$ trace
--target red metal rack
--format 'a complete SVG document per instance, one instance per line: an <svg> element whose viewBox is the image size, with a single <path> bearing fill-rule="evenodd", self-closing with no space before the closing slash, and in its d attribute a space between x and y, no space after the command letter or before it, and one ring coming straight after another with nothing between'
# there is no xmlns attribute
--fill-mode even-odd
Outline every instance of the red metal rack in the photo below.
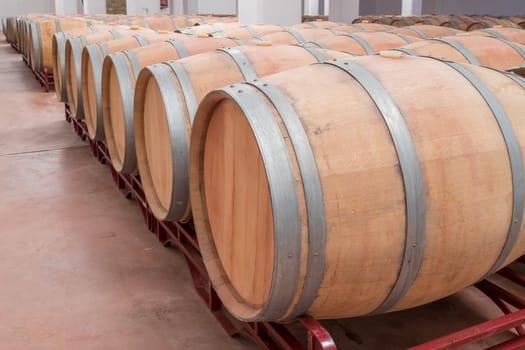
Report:
<svg viewBox="0 0 525 350"><path fill-rule="evenodd" d="M98 161L109 166L114 181L126 197L136 199L149 230L156 235L160 243L165 246L174 245L184 254L197 292L220 324L230 336L243 335L255 342L263 350L277 349L296 350L300 349L317 350L336 350L337 348L331 334L317 321L308 317L301 317L287 324L281 324L270 322L244 323L233 319L226 311L211 284L200 253L197 238L191 223L187 224L158 221L152 214L144 195L139 176L122 175L116 172L111 165L106 147L103 142L89 140L84 123L71 117L66 103L66 120L72 124L75 132L82 140L87 140L94 156ZM506 350L525 349L525 299L494 283L484 279L475 285L500 308L504 315L496 318L410 348L410 350L435 350L454 349L486 339L503 332L515 329L515 338L490 348L494 350ZM525 275L508 267L497 272L505 281L523 289L525 296ZM288 330L290 325L301 326L306 333L306 339L301 342ZM525 258L520 258L520 262L525 264Z"/></svg>
<svg viewBox="0 0 525 350"><path fill-rule="evenodd" d="M138 203L148 228L164 246L174 245L184 254L197 292L202 299L229 336L244 335L257 344L260 349L271 350L277 349L298 350L304 349L311 350L336 350L337 348L333 339L328 331L317 321L308 317L302 317L294 320L285 325L269 322L243 323L232 318L222 304L211 284L200 253L197 238L191 223L187 224L158 221L153 215L146 200L139 177L135 176L119 174L111 165L106 147L103 142L89 140L84 123L71 117L66 103L66 120L71 123L76 134L83 140L87 140L94 156L98 161L109 166L113 179L121 192L128 198L134 198ZM289 330L290 326L299 327L306 332L306 339L301 343Z"/></svg>
<svg viewBox="0 0 525 350"><path fill-rule="evenodd" d="M31 66L27 57L23 55L23 60L25 64L29 67L35 76L36 79L45 90L45 92L49 92L54 86L54 78L53 73L50 73L46 67L42 72L38 72L34 70Z"/></svg>

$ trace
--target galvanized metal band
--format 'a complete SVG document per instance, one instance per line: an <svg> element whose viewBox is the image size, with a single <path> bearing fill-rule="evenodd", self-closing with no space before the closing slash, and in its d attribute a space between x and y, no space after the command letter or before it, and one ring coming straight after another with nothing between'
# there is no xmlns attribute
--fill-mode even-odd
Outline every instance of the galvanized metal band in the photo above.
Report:
<svg viewBox="0 0 525 350"><path fill-rule="evenodd" d="M62 32L60 19L55 19L55 28L56 32Z"/></svg>
<svg viewBox="0 0 525 350"><path fill-rule="evenodd" d="M194 24L189 18L188 16L185 17L185 21L188 29L188 27L192 27Z"/></svg>
<svg viewBox="0 0 525 350"><path fill-rule="evenodd" d="M118 39L122 38L122 36L118 31L114 30L110 30L109 32L111 35L113 39Z"/></svg>
<svg viewBox="0 0 525 350"><path fill-rule="evenodd" d="M89 44L87 40L86 36L82 35L79 37L78 38L82 44L82 46L88 46Z"/></svg>
<svg viewBox="0 0 525 350"><path fill-rule="evenodd" d="M189 53L188 53L184 43L181 41L176 39L172 39L167 41L174 47L178 54L180 58L186 57L189 56Z"/></svg>
<svg viewBox="0 0 525 350"><path fill-rule="evenodd" d="M121 172L129 174L135 171L137 162L134 144L134 116L133 112L134 102L134 95L129 89L134 87L134 81L133 81L128 67L128 63L125 57L130 57L119 52L110 54L109 57L113 63L113 67L117 76L122 104L122 110L124 117L125 149L125 153L123 159L121 159L122 165Z"/></svg>
<svg viewBox="0 0 525 350"><path fill-rule="evenodd" d="M109 54L109 50L107 46L106 42L100 42L96 44L100 49L104 57L108 55ZM89 44L88 46L90 46Z"/></svg>
<svg viewBox="0 0 525 350"><path fill-rule="evenodd" d="M368 55L372 55L376 53L375 52L374 50L366 40L356 35L346 33L341 36L346 36L351 38L353 39L360 45L365 49L365 51Z"/></svg>
<svg viewBox="0 0 525 350"><path fill-rule="evenodd" d="M239 84L220 89L230 96L243 112L253 132L263 161L269 186L272 209L275 242L272 281L266 304L257 316L258 320L275 320L282 317L293 301L300 272L301 244L301 226L300 213L296 181L287 148L279 127L261 94L252 86L245 84Z"/></svg>
<svg viewBox="0 0 525 350"><path fill-rule="evenodd" d="M179 27L177 22L177 18L178 17L174 16L172 18L171 16L172 23L175 29L178 30L181 28Z"/></svg>
<svg viewBox="0 0 525 350"><path fill-rule="evenodd" d="M523 219L523 215L525 196L525 191L523 167L523 162L519 142L511 123L502 105L494 94L477 75L465 66L454 62L447 61L443 63L451 67L468 80L471 85L476 89L486 102L493 114L498 124L505 142L509 157L512 175L513 197L513 205L511 221L509 227L506 241L500 254L496 261L487 273L486 276L490 275L500 269L512 250L518 238Z"/></svg>
<svg viewBox="0 0 525 350"><path fill-rule="evenodd" d="M314 22L310 21L304 23L313 28L318 28L318 27Z"/></svg>
<svg viewBox="0 0 525 350"><path fill-rule="evenodd" d="M192 84L187 71L183 65L179 62L175 60L164 62L164 63L169 66L176 76L178 80L181 89L184 95L185 102L191 125L192 124L198 108L199 104Z"/></svg>
<svg viewBox="0 0 525 350"><path fill-rule="evenodd" d="M307 47L311 47L313 45L317 46L319 48L325 49L329 49L329 47L325 44L321 42L317 41L310 41L312 42L305 43L301 46Z"/></svg>
<svg viewBox="0 0 525 350"><path fill-rule="evenodd" d="M82 46L79 40L76 40L76 38L69 38L71 49L70 64L75 64L75 76L77 77L76 82L76 86L72 86L72 89L76 89L77 103L76 107L77 111L76 119L84 119L83 99L82 95L81 76Z"/></svg>
<svg viewBox="0 0 525 350"><path fill-rule="evenodd" d="M217 50L225 53L229 55L234 61L238 66L246 81L253 80L257 78L257 74L252 64L246 55L241 51L236 48L231 48L221 48Z"/></svg>
<svg viewBox="0 0 525 350"><path fill-rule="evenodd" d="M303 186L307 212L308 232L308 245L307 266L304 284L301 294L296 305L288 318L292 319L306 313L314 301L318 293L324 274L326 250L326 227L325 212L322 185L316 160L306 132L293 106L288 99L278 87L261 80L256 80L249 83L259 89L273 105L279 114L286 129L296 157Z"/></svg>
<svg viewBox="0 0 525 350"><path fill-rule="evenodd" d="M521 76L512 72L506 72L506 76L513 80L514 81L523 88L525 89L525 78L524 78Z"/></svg>
<svg viewBox="0 0 525 350"><path fill-rule="evenodd" d="M140 35L134 35L133 37L135 38L141 47L146 46L150 44L148 40Z"/></svg>
<svg viewBox="0 0 525 350"><path fill-rule="evenodd" d="M33 24L33 28L32 32L33 38L33 58L34 62L32 62L32 63L34 67L33 68L38 71L43 71L43 55L42 38L41 29L39 24Z"/></svg>
<svg viewBox="0 0 525 350"><path fill-rule="evenodd" d="M60 33L56 33L57 53L57 61L59 72L57 75L57 80L59 75L61 80L60 89L60 101L65 101L67 97L66 87L65 80L65 48L66 34L62 32ZM54 86L57 88L57 85Z"/></svg>
<svg viewBox="0 0 525 350"><path fill-rule="evenodd" d="M521 58L525 60L525 51L519 46L515 43L504 39L500 39L500 40L509 46L518 53L521 57Z"/></svg>
<svg viewBox="0 0 525 350"><path fill-rule="evenodd" d="M359 30L360 31L365 31L365 29L359 24L352 24L349 26L351 26Z"/></svg>
<svg viewBox="0 0 525 350"><path fill-rule="evenodd" d="M122 50L122 53L125 54L129 62L132 69L135 80L137 79L139 73L142 68L140 63L137 58L136 54L131 50L129 50L125 49L127 50Z"/></svg>
<svg viewBox="0 0 525 350"><path fill-rule="evenodd" d="M189 199L189 183L188 170L189 146L188 132L186 125L185 114L180 112L183 110L183 103L178 93L176 84L169 72L169 68L163 64L156 64L146 68L150 71L158 86L162 100L168 126L168 132L170 136L171 166L174 168L171 197L171 204L166 215L166 220L177 220L182 217L186 210Z"/></svg>
<svg viewBox="0 0 525 350"><path fill-rule="evenodd" d="M302 35L298 32L294 30L289 28L285 28L283 31L288 33L292 35L296 40L298 43L302 44L306 42L306 41Z"/></svg>
<svg viewBox="0 0 525 350"><path fill-rule="evenodd" d="M97 140L102 140L104 136L103 128L104 128L102 115L102 80L103 58L108 54L104 52L103 47L99 43L86 46L84 50L87 50L92 69L92 78L94 83L93 86L95 90L96 106L96 121L97 125L95 137L93 137ZM100 49L100 52L97 48L97 44Z"/></svg>
<svg viewBox="0 0 525 350"><path fill-rule="evenodd" d="M490 34L496 38L500 39L501 40L508 40L503 35L492 29L483 29L479 31L485 32L489 34Z"/></svg>
<svg viewBox="0 0 525 350"><path fill-rule="evenodd" d="M244 28L251 34L254 39L261 39L261 37L254 28L253 28L249 25L244 26Z"/></svg>
<svg viewBox="0 0 525 350"><path fill-rule="evenodd" d="M216 32L220 32L224 33L224 30L216 24L214 23L210 23L212 24L209 24L212 29Z"/></svg>
<svg viewBox="0 0 525 350"><path fill-rule="evenodd" d="M399 274L389 294L383 302L373 313L377 314L386 312L400 301L404 297L416 278L422 262L425 238L425 222L426 218L425 197L423 179L415 146L412 140L409 129L400 110L385 88L381 84L374 75L358 64L348 60L325 62L341 69L353 77L369 95L380 112L390 133L399 162L405 192L406 210L406 237L403 257Z"/></svg>
<svg viewBox="0 0 525 350"><path fill-rule="evenodd" d="M150 29L151 29L151 27L149 21L147 19L143 19L143 23L145 28Z"/></svg>
<svg viewBox="0 0 525 350"><path fill-rule="evenodd" d="M325 61L329 59L321 52L316 48L311 46L310 46L305 45L301 47L304 48L306 50L320 63L321 63Z"/></svg>
<svg viewBox="0 0 525 350"><path fill-rule="evenodd" d="M412 38L409 36L401 34L395 34L402 39L407 43L409 44L414 42Z"/></svg>
<svg viewBox="0 0 525 350"><path fill-rule="evenodd" d="M187 27L183 30L184 34L187 34L195 36L197 35L196 31L192 28Z"/></svg>
<svg viewBox="0 0 525 350"><path fill-rule="evenodd" d="M409 48L405 48L401 47L402 48L397 48L391 49L394 51L398 51L406 54L412 56L419 56L419 52L418 54L415 50Z"/></svg>
<svg viewBox="0 0 525 350"><path fill-rule="evenodd" d="M421 38L426 39L430 38L425 34L425 33L415 26L410 26L405 28L408 29L418 34Z"/></svg>
<svg viewBox="0 0 525 350"><path fill-rule="evenodd" d="M433 38L432 41L435 41L444 43L452 47L462 54L469 62L470 63L476 65L481 65L479 61L474 54L469 51L468 49L458 42L449 38Z"/></svg>
<svg viewBox="0 0 525 350"><path fill-rule="evenodd" d="M95 26L91 26L90 28L93 34L94 33L98 33L100 32L99 28Z"/></svg>

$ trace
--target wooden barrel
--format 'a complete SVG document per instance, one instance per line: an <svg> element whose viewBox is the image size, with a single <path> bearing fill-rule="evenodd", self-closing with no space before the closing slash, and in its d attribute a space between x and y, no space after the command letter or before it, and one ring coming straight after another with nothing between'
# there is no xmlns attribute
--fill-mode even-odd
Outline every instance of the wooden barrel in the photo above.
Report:
<svg viewBox="0 0 525 350"><path fill-rule="evenodd" d="M469 24L466 30L469 31L477 30L486 28L490 28L495 26L498 27L502 27L521 28L520 26L507 19L490 17L486 16L481 17L475 17L473 23Z"/></svg>
<svg viewBox="0 0 525 350"><path fill-rule="evenodd" d="M315 45L322 48L334 50L349 53L355 55L369 55L374 54L380 51L403 46L414 42L421 41L418 38L399 34L380 32L360 32L349 34L339 35L314 42L310 42L311 45Z"/></svg>
<svg viewBox="0 0 525 350"><path fill-rule="evenodd" d="M522 66L513 67L510 69L506 71L508 71L518 75L524 78L525 78L525 65L520 65Z"/></svg>
<svg viewBox="0 0 525 350"><path fill-rule="evenodd" d="M478 30L465 33L461 35L485 36L487 36L506 40L514 42L521 44L525 44L525 30L516 28L510 28L491 28Z"/></svg>
<svg viewBox="0 0 525 350"><path fill-rule="evenodd" d="M286 28L282 31L269 34L264 36L259 39L259 41L272 43L273 44L296 45L301 44L305 44L309 42L323 42L326 38L330 38L342 33L335 31L323 29L298 29Z"/></svg>
<svg viewBox="0 0 525 350"><path fill-rule="evenodd" d="M65 50L66 42L69 37L78 37L82 35L86 35L103 32L109 32L112 27L105 25L99 25L95 26L89 26L72 30L68 32L59 32L54 34L52 42L52 51L53 69L55 90L58 100L62 102L66 100L67 96L66 87L63 83L63 77L65 74Z"/></svg>
<svg viewBox="0 0 525 350"><path fill-rule="evenodd" d="M459 30L448 27L437 26L433 25L427 25L417 24L417 25L402 27L391 30L390 33L400 34L417 37L423 39L456 35L459 33L465 33Z"/></svg>
<svg viewBox="0 0 525 350"><path fill-rule="evenodd" d="M81 64L83 47L93 43L102 42L118 39L118 38L144 34L153 34L153 30L136 27L122 27L125 29L118 29L107 32L93 34L84 36L68 38L66 42L65 61L65 73L63 78L65 78L67 101L73 117L79 119L83 119L84 115L82 99Z"/></svg>
<svg viewBox="0 0 525 350"><path fill-rule="evenodd" d="M510 16L512 17L508 17L507 19L518 25L522 28L525 29L525 16Z"/></svg>
<svg viewBox="0 0 525 350"><path fill-rule="evenodd" d="M321 319L363 316L410 308L440 299L473 284L523 255L525 251L525 233L522 228L524 195L523 152L525 148L525 88L502 72L475 66L419 57L386 58L375 55L309 66L277 74L258 82L234 84L210 93L201 104L194 121L190 149L190 189L194 220L200 248L211 282L225 306L238 319L249 321L287 320L305 314ZM145 129L150 137L157 137L156 129Z"/></svg>
<svg viewBox="0 0 525 350"><path fill-rule="evenodd" d="M137 168L133 132L134 122L134 97L136 79L141 69L149 65L177 59L215 50L220 48L233 47L239 45L236 41L225 38L196 38L188 40L164 42L110 55L106 58L102 71L102 97L101 106L102 112L97 120L96 128L89 137L100 139L105 138L112 164L117 172L128 174L135 173Z"/></svg>
<svg viewBox="0 0 525 350"><path fill-rule="evenodd" d="M102 125L102 106L101 102L102 80L102 70L104 59L108 54L123 50L128 50L141 47L145 47L158 42L169 40L183 40L188 38L185 35L172 32L163 31L161 32L148 33L125 37L109 41L91 44L83 48L81 64L81 90L84 115L88 136L92 139L103 140L103 129L98 130L98 124ZM136 61L129 64L136 68Z"/></svg>
<svg viewBox="0 0 525 350"><path fill-rule="evenodd" d="M409 26L413 25L417 23L419 19L419 17L413 16L397 16L391 21L390 25L397 27Z"/></svg>
<svg viewBox="0 0 525 350"><path fill-rule="evenodd" d="M48 20L34 21L31 25L30 52L33 71L42 72L46 68L51 74L53 71L53 66L52 43L53 35L57 32L67 31L73 28L85 27L91 24L89 21L83 19L67 18L57 18L53 20Z"/></svg>
<svg viewBox="0 0 525 350"><path fill-rule="evenodd" d="M359 23L357 24L342 25L331 28L330 30L335 31L347 33L362 32L386 32L390 31L394 29L394 27L388 25L377 23Z"/></svg>
<svg viewBox="0 0 525 350"><path fill-rule="evenodd" d="M248 25L237 23L213 23L215 24L204 25L193 27L189 27L181 31L182 33L195 36L207 35L217 37L227 37L245 41L253 39L259 39L263 36L269 34L282 31L285 29L281 26L275 25Z"/></svg>
<svg viewBox="0 0 525 350"><path fill-rule="evenodd" d="M190 204L188 200L188 144L192 121L198 104L209 91L222 86L253 79L296 67L334 58L350 56L337 52L294 46L243 46L237 48L223 49L144 68L137 79L135 94L135 108L134 131L137 163L147 200L155 216L161 220L187 220L190 216Z"/></svg>
<svg viewBox="0 0 525 350"><path fill-rule="evenodd" d="M395 49L410 55L428 56L460 62L500 69L508 69L525 63L525 46L515 43L497 38L478 36L454 36L432 39L418 42Z"/></svg>
<svg viewBox="0 0 525 350"><path fill-rule="evenodd" d="M462 15L450 15L449 18L449 22L457 29L466 31L469 25L475 22L476 20L471 17Z"/></svg>
<svg viewBox="0 0 525 350"><path fill-rule="evenodd" d="M306 22L299 24L294 25L289 28L298 29L332 29L338 26L344 25L344 23L339 23L328 21L309 21L311 22Z"/></svg>
<svg viewBox="0 0 525 350"><path fill-rule="evenodd" d="M437 16L431 15L433 16L422 16L417 19L415 24L421 24L439 26L450 27L454 27L454 25L450 22L450 18L449 16L441 15L435 15Z"/></svg>

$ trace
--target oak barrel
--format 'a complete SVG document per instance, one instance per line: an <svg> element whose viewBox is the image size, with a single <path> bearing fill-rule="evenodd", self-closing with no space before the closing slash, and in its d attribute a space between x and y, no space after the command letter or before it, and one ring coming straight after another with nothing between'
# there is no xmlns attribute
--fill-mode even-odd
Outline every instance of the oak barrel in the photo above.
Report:
<svg viewBox="0 0 525 350"><path fill-rule="evenodd" d="M187 220L190 216L190 204L188 200L188 150L192 121L199 102L210 91L221 86L254 79L281 71L318 62L323 60L350 56L339 52L293 46L243 46L234 48L228 48L201 54L144 68L139 75L135 89L134 126L135 145L138 168L146 197L154 215L161 220ZM127 139L120 142L125 143Z"/></svg>
<svg viewBox="0 0 525 350"><path fill-rule="evenodd" d="M525 254L525 233L522 227L524 204L523 152L525 145L525 82L493 69L420 57L387 58L373 55L309 66L277 74L256 82L233 84L212 92L202 101L194 121L190 149L190 189L193 214L201 252L213 286L227 309L240 320L286 320L305 313L319 319L361 316L410 308L437 300L471 285ZM146 130L148 137L157 137L154 129Z"/></svg>
<svg viewBox="0 0 525 350"><path fill-rule="evenodd" d="M459 33L465 33L454 28L440 26L430 25L417 24L410 26L402 27L394 29L388 32L392 33L418 37L418 38L422 39L426 39L438 37L451 36L456 35Z"/></svg>
<svg viewBox="0 0 525 350"><path fill-rule="evenodd" d="M71 112L74 118L83 119L84 115L83 108L81 88L81 64L83 47L93 43L109 41L120 38L143 34L151 34L155 31L139 27L127 26L107 32L98 33L94 34L68 38L66 42L65 61L65 74L63 77L65 81L67 101Z"/></svg>
<svg viewBox="0 0 525 350"><path fill-rule="evenodd" d="M91 139L103 140L103 132L101 129L97 134L97 125L102 123L101 101L102 81L102 70L104 59L106 56L114 52L148 46L155 43L168 40L183 40L187 38L185 35L173 32L161 31L162 32L145 33L104 42L100 42L88 45L83 48L81 64L81 88L84 117L88 134ZM129 65L134 67L135 62ZM100 123L96 122L100 119Z"/></svg>
<svg viewBox="0 0 525 350"><path fill-rule="evenodd" d="M487 36L506 40L514 42L521 44L525 44L525 30L516 28L501 27L503 28L490 28L467 32L461 35L483 36Z"/></svg>
<svg viewBox="0 0 525 350"><path fill-rule="evenodd" d="M237 46L238 42L225 38L195 38L183 41L173 40L110 55L105 59L102 71L101 104L102 114L99 115L93 130L93 137L97 139L105 138L113 167L117 172L129 174L137 170L134 139L134 97L136 79L141 69L149 65L182 58L222 48Z"/></svg>
<svg viewBox="0 0 525 350"><path fill-rule="evenodd" d="M460 62L500 69L508 69L525 63L525 46L520 44L497 38L478 36L459 36L436 38L415 43L395 49L410 55L417 55L428 56Z"/></svg>

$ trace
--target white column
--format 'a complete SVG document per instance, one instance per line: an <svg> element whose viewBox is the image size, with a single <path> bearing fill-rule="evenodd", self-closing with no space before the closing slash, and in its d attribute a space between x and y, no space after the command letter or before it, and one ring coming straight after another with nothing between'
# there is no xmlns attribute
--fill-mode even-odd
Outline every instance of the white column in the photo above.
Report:
<svg viewBox="0 0 525 350"><path fill-rule="evenodd" d="M229 15L235 15L237 12L237 0L220 0L222 1L214 0L197 0L198 8L197 13L202 14L206 14Z"/></svg>
<svg viewBox="0 0 525 350"><path fill-rule="evenodd" d="M84 4L83 8L84 10L84 14L102 14L106 13L106 0L84 0Z"/></svg>
<svg viewBox="0 0 525 350"><path fill-rule="evenodd" d="M310 16L315 16L319 15L319 7L320 3L319 0L303 0L305 1L304 6L304 14Z"/></svg>
<svg viewBox="0 0 525 350"><path fill-rule="evenodd" d="M144 0L127 0L126 5L126 11L127 15L134 16L150 16L156 14L160 12L160 1Z"/></svg>
<svg viewBox="0 0 525 350"><path fill-rule="evenodd" d="M182 14L184 13L183 6L183 1L181 0L170 0L169 3L170 14Z"/></svg>
<svg viewBox="0 0 525 350"><path fill-rule="evenodd" d="M402 3L402 15L405 16L417 16L422 14L422 0L403 0Z"/></svg>
<svg viewBox="0 0 525 350"><path fill-rule="evenodd" d="M350 23L359 16L359 0L330 0L329 5L329 17L330 21L339 22Z"/></svg>
<svg viewBox="0 0 525 350"><path fill-rule="evenodd" d="M238 0L237 8L238 12L239 22L249 24L265 23L269 24L286 25L291 25L301 23L302 17L302 0Z"/></svg>
<svg viewBox="0 0 525 350"><path fill-rule="evenodd" d="M198 13L199 11L198 0L183 0L183 4L184 14L186 14L193 15Z"/></svg>

